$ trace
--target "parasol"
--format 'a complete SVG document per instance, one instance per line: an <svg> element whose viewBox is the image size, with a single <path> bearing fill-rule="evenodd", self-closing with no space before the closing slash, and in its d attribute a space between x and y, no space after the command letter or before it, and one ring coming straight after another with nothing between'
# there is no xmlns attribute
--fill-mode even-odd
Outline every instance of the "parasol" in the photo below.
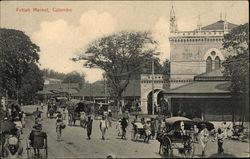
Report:
<svg viewBox="0 0 250 159"><path fill-rule="evenodd" d="M203 119L197 118L193 118L193 120L197 126L197 127L200 131L202 129L202 125L205 125L208 131L210 131L214 129L214 124L210 122L206 121L201 120Z"/></svg>

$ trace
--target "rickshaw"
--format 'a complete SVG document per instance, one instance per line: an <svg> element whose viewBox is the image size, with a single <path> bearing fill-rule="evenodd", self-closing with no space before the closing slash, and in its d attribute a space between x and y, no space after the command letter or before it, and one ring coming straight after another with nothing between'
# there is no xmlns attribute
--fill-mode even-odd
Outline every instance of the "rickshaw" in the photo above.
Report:
<svg viewBox="0 0 250 159"><path fill-rule="evenodd" d="M47 117L51 118L56 117L54 115L56 112L57 111L56 100L55 98L51 98L48 103L47 116Z"/></svg>
<svg viewBox="0 0 250 159"><path fill-rule="evenodd" d="M138 141L138 139L144 139L144 141L146 137L146 133L145 128L144 128L142 123L141 122L137 122L133 123L132 121L132 125L133 127L131 133L131 138L136 141Z"/></svg>
<svg viewBox="0 0 250 159"><path fill-rule="evenodd" d="M26 145L27 157L28 159L37 158L48 158L48 152L47 137L46 133L41 131L40 132L34 131L32 135L32 140L29 135L29 137L30 143L27 139L26 141Z"/></svg>
<svg viewBox="0 0 250 159"><path fill-rule="evenodd" d="M172 117L168 118L165 120L166 124L166 128L161 132L157 134L157 140L160 142L159 153L163 152L164 157L173 157L173 149L176 149L187 158L191 158L194 156L195 148L193 138L194 131L193 130L194 122L191 120L187 118L178 116L179 117ZM185 133L181 133L180 125L182 121L183 124L184 122L184 127Z"/></svg>
<svg viewBox="0 0 250 159"><path fill-rule="evenodd" d="M131 123L133 127L131 133L131 137L134 141L138 141L138 139L142 139L145 141L143 142L148 142L149 139L151 135L152 134L148 135L147 134L146 129L144 123L138 121L136 122L131 122ZM148 122L149 122L149 120L148 118L145 122L145 123Z"/></svg>

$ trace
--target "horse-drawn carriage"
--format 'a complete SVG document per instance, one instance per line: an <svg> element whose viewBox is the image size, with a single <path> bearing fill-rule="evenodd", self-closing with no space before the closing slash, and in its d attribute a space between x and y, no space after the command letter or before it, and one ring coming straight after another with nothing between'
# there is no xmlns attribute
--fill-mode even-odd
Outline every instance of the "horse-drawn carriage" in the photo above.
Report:
<svg viewBox="0 0 250 159"><path fill-rule="evenodd" d="M51 98L49 102L48 101L47 117L54 118L52 117L56 117L57 112L61 110L59 109L63 109L67 107L67 105L68 99L65 97L54 97L56 98Z"/></svg>
<svg viewBox="0 0 250 159"><path fill-rule="evenodd" d="M157 134L157 139L160 143L159 153L163 152L164 157L173 157L173 149L176 149L187 158L192 158L194 155L195 149L193 137L194 133L193 127L195 123L191 120L187 118L183 117L172 117L165 120L166 124L166 128L161 132Z"/></svg>
<svg viewBox="0 0 250 159"><path fill-rule="evenodd" d="M67 107L69 115L69 125L75 125L77 120L82 120L81 114L84 113L86 115L91 113L92 112L91 108L93 103L92 102L76 100L72 100L68 102Z"/></svg>

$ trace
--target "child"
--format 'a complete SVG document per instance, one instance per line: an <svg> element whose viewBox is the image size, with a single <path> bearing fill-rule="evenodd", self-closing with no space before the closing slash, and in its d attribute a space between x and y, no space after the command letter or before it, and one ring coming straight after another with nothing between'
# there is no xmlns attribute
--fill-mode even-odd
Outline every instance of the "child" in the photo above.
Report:
<svg viewBox="0 0 250 159"><path fill-rule="evenodd" d="M116 128L118 131L118 136L121 136L122 134L122 130L121 121L123 120L119 119L117 125L116 124Z"/></svg>

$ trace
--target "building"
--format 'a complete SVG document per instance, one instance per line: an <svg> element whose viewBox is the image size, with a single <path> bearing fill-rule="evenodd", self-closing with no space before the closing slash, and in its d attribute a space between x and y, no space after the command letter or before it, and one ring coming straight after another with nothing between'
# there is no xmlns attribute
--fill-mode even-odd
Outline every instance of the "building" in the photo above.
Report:
<svg viewBox="0 0 250 159"><path fill-rule="evenodd" d="M198 17L197 29L190 31L178 31L175 14L173 6L172 7L170 17L170 34L169 38L171 51L170 52L171 71L170 86L170 90L165 90L163 94L164 98L168 103L168 108L173 116L184 115L190 118L196 117L211 121L235 121L239 120L241 112L240 105L235 106L235 102L239 102L234 100L229 89L230 83L222 74L223 71L222 64L226 57L230 55L222 46L224 35L228 33L233 28L238 26L227 21L226 16L223 20L220 14L220 19L215 23L202 27L200 18L200 14Z"/></svg>

